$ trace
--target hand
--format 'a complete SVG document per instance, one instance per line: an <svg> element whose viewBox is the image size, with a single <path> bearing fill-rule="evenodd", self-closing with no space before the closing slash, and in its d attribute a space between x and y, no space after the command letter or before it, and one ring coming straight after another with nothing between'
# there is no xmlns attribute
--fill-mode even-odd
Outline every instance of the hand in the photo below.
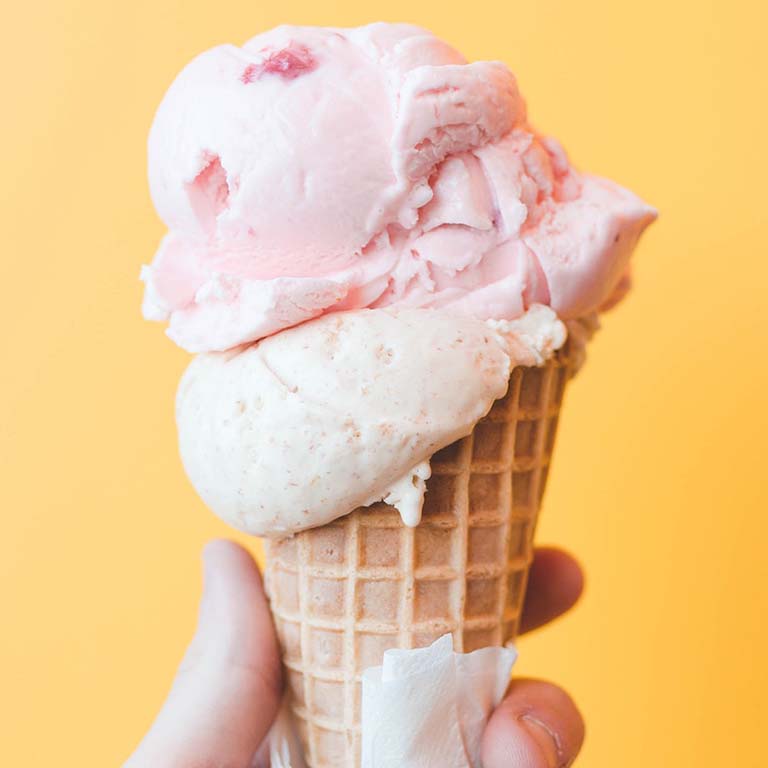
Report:
<svg viewBox="0 0 768 768"><path fill-rule="evenodd" d="M157 719L124 768L249 768L275 717L283 694L279 650L258 568L249 554L233 542L213 541L204 550L204 588L197 631L179 669L171 691ZM582 744L584 729L582 719L568 695L552 684L519 678L510 684L506 697L492 715L483 738L482 759L484 768L563 768L572 764ZM523 632L537 628L568 610L577 601L582 589L582 573L572 557L556 549L538 549L532 565L521 628Z"/></svg>
<svg viewBox="0 0 768 768"><path fill-rule="evenodd" d="M576 759L584 738L584 722L569 695L551 683L526 679L514 679L508 688L505 698L492 714L484 735L481 757L484 768L567 768ZM546 624L567 611L577 602L583 587L583 575L577 562L565 552L552 548L538 548L531 567L520 630L524 633Z"/></svg>

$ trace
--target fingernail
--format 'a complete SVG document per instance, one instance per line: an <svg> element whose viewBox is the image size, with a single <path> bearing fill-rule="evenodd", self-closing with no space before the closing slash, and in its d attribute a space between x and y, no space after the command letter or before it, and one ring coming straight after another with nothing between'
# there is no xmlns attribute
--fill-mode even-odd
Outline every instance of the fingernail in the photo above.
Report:
<svg viewBox="0 0 768 768"><path fill-rule="evenodd" d="M196 629L194 635L180 666L180 671L199 663L203 655L209 651L216 637L218 623L217 618L218 608L217 604L218 600L217 595L221 591L218 585L220 578L217 568L211 564L210 560L204 551L203 558L203 578L202 591L199 603Z"/></svg>
<svg viewBox="0 0 768 768"><path fill-rule="evenodd" d="M546 761L548 768L567 768L567 762L563 756L561 741L559 737L547 724L531 712L518 717L528 733L536 743Z"/></svg>

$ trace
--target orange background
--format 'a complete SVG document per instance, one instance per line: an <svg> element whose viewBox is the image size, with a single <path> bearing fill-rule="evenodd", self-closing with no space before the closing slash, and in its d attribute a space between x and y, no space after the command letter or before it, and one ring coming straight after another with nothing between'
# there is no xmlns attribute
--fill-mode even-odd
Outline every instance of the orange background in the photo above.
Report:
<svg viewBox="0 0 768 768"><path fill-rule="evenodd" d="M598 768L664 766L761 766L768 697L766 431L767 337L763 323L768 263L766 247L767 13L763 0L648 0L641 4L602 0L476 3L458 8L435 0L372 2L291 0L270 6L251 2L44 0L5 6L0 34L3 277L0 304L0 465L4 529L0 542L2 766L117 766L136 744L163 698L193 625L199 588L199 552L204 540L231 533L202 507L184 478L177 455L173 417L174 386L189 357L164 338L160 327L140 320L139 266L150 259L164 229L153 213L146 186L145 139L155 109L173 76L195 53L223 41L239 42L279 22L351 25L382 18L412 21L430 27L473 58L502 58L517 74L537 127L561 138L578 166L612 176L657 205L662 214L637 253L636 292L605 324L569 396L539 539L566 545L582 557L589 579L586 597L572 616L522 642L519 672L550 677L572 690L589 723L582 765Z"/></svg>

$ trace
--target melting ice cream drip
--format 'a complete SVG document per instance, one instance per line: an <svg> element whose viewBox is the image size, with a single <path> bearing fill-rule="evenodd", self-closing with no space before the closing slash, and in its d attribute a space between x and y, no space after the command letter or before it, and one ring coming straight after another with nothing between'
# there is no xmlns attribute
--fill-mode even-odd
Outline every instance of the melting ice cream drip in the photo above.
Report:
<svg viewBox="0 0 768 768"><path fill-rule="evenodd" d="M409 527L415 527L420 523L421 519L426 489L426 481L431 475L431 468L429 459L420 463L395 483L391 485L383 501L397 509L400 514L403 524Z"/></svg>

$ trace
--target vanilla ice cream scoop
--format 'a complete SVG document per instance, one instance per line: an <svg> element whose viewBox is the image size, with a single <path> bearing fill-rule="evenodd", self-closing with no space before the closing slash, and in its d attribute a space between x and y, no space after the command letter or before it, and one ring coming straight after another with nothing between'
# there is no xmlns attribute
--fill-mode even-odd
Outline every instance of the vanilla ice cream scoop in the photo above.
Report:
<svg viewBox="0 0 768 768"><path fill-rule="evenodd" d="M515 319L534 303L550 305L562 319L578 318L596 310L616 294L637 239L656 213L634 195L611 182L574 171L557 142L539 136L528 124L525 106L512 73L498 61L469 63L448 45L418 27L379 23L353 30L283 26L255 37L241 48L225 44L200 55L182 71L165 96L153 124L149 144L150 185L156 207L169 229L151 266L144 269L146 317L169 321L169 336L191 352L223 350L267 336L322 314L364 307L406 306L442 308L481 319Z"/></svg>
<svg viewBox="0 0 768 768"><path fill-rule="evenodd" d="M551 355L566 339L566 329L549 308L536 306L517 322L487 323L447 311L424 309L366 309L326 315L242 349L196 356L183 377L177 396L177 418L183 463L196 490L215 513L239 529L258 535L279 536L322 525L365 505L384 500L398 508L405 523L412 526L419 522L431 454L470 433L476 423L506 391L513 366L536 365Z"/></svg>

